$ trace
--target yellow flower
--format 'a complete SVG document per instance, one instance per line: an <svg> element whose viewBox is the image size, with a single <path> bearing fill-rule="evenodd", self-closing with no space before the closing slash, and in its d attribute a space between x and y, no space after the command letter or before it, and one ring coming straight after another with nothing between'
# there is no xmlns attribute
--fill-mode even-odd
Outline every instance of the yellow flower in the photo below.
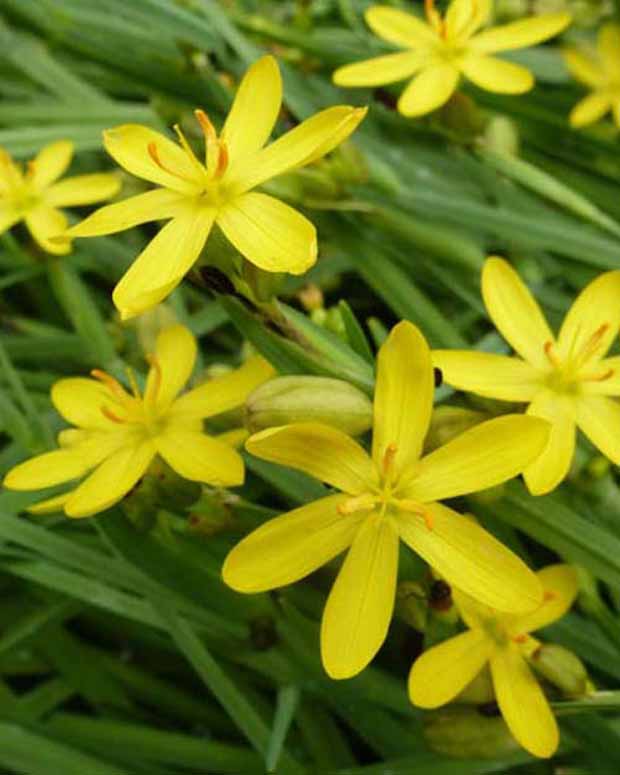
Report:
<svg viewBox="0 0 620 775"><path fill-rule="evenodd" d="M518 474L544 447L548 433L547 423L520 416L506 416L477 426L421 459L422 446L429 425L433 401L433 372L428 345L417 328L406 321L396 326L379 352L374 411L372 457L351 438L335 428L316 423L293 424L259 432L248 439L245 448L259 457L304 471L340 491L271 520L242 540L229 554L222 569L225 582L238 591L254 593L282 586L304 577L348 548L347 554L327 601L321 628L321 652L326 671L332 678L347 678L363 670L385 640L394 604L400 538L446 578L477 598L504 611L526 612L540 604L541 588L534 574L513 554L480 527L437 501L497 485Z"/></svg>
<svg viewBox="0 0 620 775"><path fill-rule="evenodd" d="M564 51L564 58L569 69L575 78L591 88L591 93L575 106L570 115L570 122L573 127L582 127L597 121L611 110L618 128L620 129L620 25L613 23L607 23L600 28L596 51L590 52L571 48Z"/></svg>
<svg viewBox="0 0 620 775"><path fill-rule="evenodd" d="M196 355L196 341L184 326L176 325L163 330L157 339L155 355L149 357L150 367L144 393L140 393L133 373L129 373L132 392L128 393L112 376L98 370L92 372L93 378L64 378L53 386L51 397L56 408L66 420L77 427L62 431L58 436L61 449L40 455L13 468L3 481L6 488L20 490L34 490L85 477L73 490L32 507L31 512L42 513L62 508L69 517L89 516L108 508L123 498L145 473L157 453L179 474L186 479L221 486L234 486L243 483L244 467L242 459L226 438L212 438L204 433L202 420L240 405L256 386L272 375L273 370L264 359L255 356L239 369L202 385L177 398L193 371Z"/></svg>
<svg viewBox="0 0 620 775"><path fill-rule="evenodd" d="M57 182L70 165L74 149L73 142L59 141L44 147L33 160L29 161L25 173L4 149L0 147L0 234L23 220L35 241L48 253L59 255L69 253L71 246L69 240L58 240L68 227L67 218L59 208L91 204L110 198L116 194L121 186L117 175L104 173L76 176Z"/></svg>
<svg viewBox="0 0 620 775"><path fill-rule="evenodd" d="M336 84L347 87L383 85L414 77L398 100L398 111L408 117L420 116L431 112L445 104L457 88L461 74L482 89L496 93L520 94L532 88L534 81L532 74L524 67L490 55L499 52L532 46L556 35L569 25L571 18L567 13L546 14L478 32L489 19L492 8L491 0L452 0L444 16L435 9L433 0L425 2L427 21L423 21L413 15L391 7L379 5L371 6L364 14L369 27L381 38L405 50L342 67L335 71L333 79Z"/></svg>
<svg viewBox="0 0 620 775"><path fill-rule="evenodd" d="M582 291L565 318L556 340L538 305L515 271L502 259L493 256L487 260L482 273L482 293L487 310L496 327L520 358L473 351L439 350L433 353L434 364L442 370L444 380L454 387L495 399L528 403L527 414L547 419L552 426L548 444L543 454L524 471L525 480L531 493L541 495L553 490L567 475L574 453L576 425L580 428L597 448L616 464L620 463L620 404L610 397L620 396L620 357L604 358L620 328L620 270L603 273Z"/></svg>
<svg viewBox="0 0 620 775"><path fill-rule="evenodd" d="M425 708L436 708L454 699L489 662L496 699L502 714L513 736L528 752L540 757L549 757L555 753L559 740L558 728L551 709L541 688L525 660L534 654L540 645L529 633L547 626L562 617L571 606L577 593L577 578L573 569L566 565L551 565L537 574L544 591L544 600L538 609L526 615L507 615L480 604L464 593L454 589L454 598L463 619L470 629L433 647L419 657L413 665L409 677L409 696L414 705Z"/></svg>
<svg viewBox="0 0 620 775"><path fill-rule="evenodd" d="M214 224L246 259L266 271L302 274L317 261L316 228L297 211L271 196L251 190L268 180L314 161L329 153L355 130L367 110L338 105L316 114L266 147L282 103L282 84L278 64L268 55L251 66L240 84L234 103L219 136L204 112L194 112L204 134L206 148L205 161L198 160L178 126L174 127L181 145L142 125L124 125L104 132L104 144L109 154L128 171L161 187L103 208L69 231L70 237L94 236L118 232L149 221L170 219L137 259L113 291L113 298L124 319L140 314L165 298L178 284L200 255Z"/></svg>

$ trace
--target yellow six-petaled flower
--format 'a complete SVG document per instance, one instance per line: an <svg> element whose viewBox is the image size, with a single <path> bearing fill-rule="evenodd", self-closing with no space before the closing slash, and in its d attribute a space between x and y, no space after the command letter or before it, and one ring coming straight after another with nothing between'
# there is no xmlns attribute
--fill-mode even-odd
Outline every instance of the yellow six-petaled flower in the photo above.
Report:
<svg viewBox="0 0 620 775"><path fill-rule="evenodd" d="M398 111L409 117L424 115L444 105L457 88L462 75L484 90L508 94L520 94L532 89L535 80L529 70L517 64L492 56L498 52L529 47L553 37L569 25L571 18L567 13L547 14L480 31L488 21L492 10L492 0L452 0L444 16L435 9L433 0L425 2L427 22L402 10L380 5L371 6L364 15L369 26L378 37L407 50L340 67L332 77L336 84L349 87L383 85L414 77L398 101Z"/></svg>
<svg viewBox="0 0 620 775"><path fill-rule="evenodd" d="M179 474L186 479L221 486L241 485L244 478L244 466L240 454L223 440L209 436L203 432L203 420L242 404L253 389L272 375L273 369L262 357L254 357L239 369L177 396L193 372L196 356L196 342L189 330L178 324L163 330L157 340L155 354L149 358L151 365L143 395L130 372L131 394L112 376L98 370L91 372L95 378L66 378L56 383L52 390L52 401L62 416L77 427L62 431L59 436L60 449L40 455L16 466L5 476L4 487L18 490L36 490L83 478L75 489L38 504L30 510L39 513L63 509L70 518L88 516L108 508L123 498L143 475L157 453Z"/></svg>
<svg viewBox="0 0 620 775"><path fill-rule="evenodd" d="M363 670L385 640L394 605L400 538L446 578L480 600L504 611L525 612L538 606L543 595L538 580L522 561L476 524L437 501L491 487L516 475L538 455L547 442L548 424L535 418L507 416L481 424L426 456L420 457L431 417L434 385L430 351L418 328L405 321L394 328L379 353L375 398L372 456L345 433L318 423L295 424L262 431L249 438L246 445L249 452L268 460L302 470L340 491L267 522L240 542L227 557L222 571L225 582L238 591L254 593L286 585L307 575L348 548L348 552L327 601L321 628L321 653L327 673L334 678L347 678Z"/></svg>
<svg viewBox="0 0 620 775"><path fill-rule="evenodd" d="M179 127L175 127L180 145L144 126L124 125L104 132L104 144L109 154L128 171L161 187L101 209L69 231L71 237L97 236L121 231L146 222L165 219L170 220L144 250L113 291L113 299L123 318L133 317L161 302L177 285L199 257L214 224L246 259L265 271L302 274L314 264L318 253L315 227L295 209L270 196L252 190L266 181L317 160L330 152L356 129L367 109L337 105L316 114L266 147L279 113L282 100L282 82L276 59L266 55L249 69L239 87L234 102L219 136L205 113L195 111L207 145L203 162L196 157Z"/></svg>
<svg viewBox="0 0 620 775"><path fill-rule="evenodd" d="M453 590L454 600L469 630L429 649L413 664L409 677L409 696L415 705L425 708L435 708L451 701L465 688L488 663L490 667L495 696L501 712L510 730L519 743L531 753L540 757L551 757L558 747L559 735L556 721L541 687L527 664L527 659L535 654L539 644L529 633L549 625L563 616L573 603L577 593L577 578L573 569L566 565L554 565L544 569L537 574L544 591L544 601L536 611L520 616L503 614L479 603L460 591Z"/></svg>
<svg viewBox="0 0 620 775"><path fill-rule="evenodd" d="M529 403L527 414L548 420L552 427L547 447L542 455L525 469L524 477L532 494L541 495L552 490L566 477L574 454L576 425L613 463L620 464L620 403L615 399L620 396L620 357L605 357L620 328L620 270L603 273L582 291L565 318L557 339L551 331L537 303L518 275L505 260L496 257L487 259L482 276L482 294L489 314L497 328L520 358L474 351L438 350L433 353L434 365L441 369L446 382L456 388L499 400Z"/></svg>

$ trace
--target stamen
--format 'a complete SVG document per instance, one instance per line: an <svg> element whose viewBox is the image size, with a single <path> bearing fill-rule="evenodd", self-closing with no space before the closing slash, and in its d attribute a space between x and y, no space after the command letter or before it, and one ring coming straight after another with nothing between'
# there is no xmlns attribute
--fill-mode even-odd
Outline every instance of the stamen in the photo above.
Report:
<svg viewBox="0 0 620 775"><path fill-rule="evenodd" d="M387 477L393 465L394 461L398 448L395 442L391 442L386 448L384 454L382 464L382 473L384 478L388 478Z"/></svg>
<svg viewBox="0 0 620 775"><path fill-rule="evenodd" d="M558 367L561 365L560 361L554 349L554 345L552 341L546 341L544 344L544 352L546 356L553 366Z"/></svg>
<svg viewBox="0 0 620 775"><path fill-rule="evenodd" d="M115 415L107 406L103 405L100 408L103 415L108 419L118 424L124 424L125 420Z"/></svg>
<svg viewBox="0 0 620 775"><path fill-rule="evenodd" d="M210 179L216 178L219 169L221 149L216 130L205 112L199 109L194 111L195 116L201 127L205 138L206 152L206 162L207 172Z"/></svg>
<svg viewBox="0 0 620 775"><path fill-rule="evenodd" d="M576 360L579 365L585 364L596 352L600 347L604 336L610 327L610 323L604 323L592 334L583 347Z"/></svg>
<svg viewBox="0 0 620 775"><path fill-rule="evenodd" d="M219 144L219 154L217 168L215 174L215 178L218 179L222 177L226 171L228 167L229 161L229 155L228 146L225 140L220 139Z"/></svg>
<svg viewBox="0 0 620 775"><path fill-rule="evenodd" d="M173 128L183 149L188 156L193 165L202 176L204 173L204 168L195 155L179 125L175 124Z"/></svg>
<svg viewBox="0 0 620 775"><path fill-rule="evenodd" d="M423 506L415 501L406 499L397 501L397 507L405 511L412 513L422 518L428 530L433 530L434 522L432 514L426 510Z"/></svg>
<svg viewBox="0 0 620 775"><path fill-rule="evenodd" d="M520 644L527 642L528 638L528 634L520 634L512 637L513 642Z"/></svg>
<svg viewBox="0 0 620 775"><path fill-rule="evenodd" d="M558 597L556 593L550 590L545 590L544 593L543 598L543 602L549 602L556 599Z"/></svg>
<svg viewBox="0 0 620 775"><path fill-rule="evenodd" d="M378 499L370 493L364 493L360 495L352 498L340 504L337 508L338 513L344 516L352 514L361 511L368 511L373 509L376 504Z"/></svg>
<svg viewBox="0 0 620 775"><path fill-rule="evenodd" d="M147 382L147 392L145 396L145 403L153 404L156 403L162 384L162 371L160 363L157 357L150 353L145 357L151 368L149 376L153 375L153 379Z"/></svg>
<svg viewBox="0 0 620 775"><path fill-rule="evenodd" d="M611 378L615 374L615 370L613 368L609 368L609 369L601 374L588 375L579 377L581 381L592 382L602 382L607 380Z"/></svg>
<svg viewBox="0 0 620 775"><path fill-rule="evenodd" d="M127 367L125 371L132 391L133 396L138 399L141 399L141 393L138 385L133 371L131 368Z"/></svg>
<svg viewBox="0 0 620 775"><path fill-rule="evenodd" d="M89 373L96 379L101 382L112 391L111 392L121 400L126 400L127 396L122 386L115 378L103 371L98 369L94 369Z"/></svg>
<svg viewBox="0 0 620 775"><path fill-rule="evenodd" d="M34 160L30 160L26 162L27 167L27 171L26 174L28 178L33 178L36 171L36 165Z"/></svg>
<svg viewBox="0 0 620 775"><path fill-rule="evenodd" d="M157 146L155 142L150 142L147 146L147 150L149 155L154 163L161 169L167 173L183 180L187 180L187 178L180 174L176 171L167 167L162 161L159 155Z"/></svg>

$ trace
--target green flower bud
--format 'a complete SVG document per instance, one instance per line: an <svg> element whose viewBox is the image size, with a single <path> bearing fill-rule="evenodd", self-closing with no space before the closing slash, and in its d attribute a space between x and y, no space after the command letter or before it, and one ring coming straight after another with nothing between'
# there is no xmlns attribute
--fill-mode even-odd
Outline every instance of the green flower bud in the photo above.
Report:
<svg viewBox="0 0 620 775"><path fill-rule="evenodd" d="M466 704L481 705L492 703L495 698L491 675L487 665L460 693L454 701Z"/></svg>
<svg viewBox="0 0 620 775"><path fill-rule="evenodd" d="M501 715L488 715L484 711L466 707L448 706L428 714L425 723L424 734L429 747L440 754L457 758L472 758L491 759L504 757L521 749L512 736Z"/></svg>
<svg viewBox="0 0 620 775"><path fill-rule="evenodd" d="M482 144L485 150L492 151L496 153L514 156L518 155L519 149L519 137L517 128L513 121L503 116L498 115L490 118L486 125L482 138Z"/></svg>
<svg viewBox="0 0 620 775"><path fill-rule="evenodd" d="M234 526L234 519L230 502L225 499L216 491L204 489L198 501L193 504L189 513L188 528L190 532L204 536L211 536L230 529Z"/></svg>
<svg viewBox="0 0 620 775"><path fill-rule="evenodd" d="M560 690L566 697L575 698L582 697L588 693L588 675L585 667L579 658L572 652L558 644L543 644L530 656L529 663L536 672Z"/></svg>
<svg viewBox="0 0 620 775"><path fill-rule="evenodd" d="M245 410L245 424L250 431L255 432L266 428L298 422L319 422L333 426L351 435L358 435L369 429L372 423L372 404L366 395L347 382L335 379L310 376L285 376L272 379L257 388L247 399Z"/></svg>
<svg viewBox="0 0 620 775"><path fill-rule="evenodd" d="M444 445L457 436L488 418L485 413L459 407L447 406L440 406L433 411L429 430L425 443L425 451L429 452Z"/></svg>

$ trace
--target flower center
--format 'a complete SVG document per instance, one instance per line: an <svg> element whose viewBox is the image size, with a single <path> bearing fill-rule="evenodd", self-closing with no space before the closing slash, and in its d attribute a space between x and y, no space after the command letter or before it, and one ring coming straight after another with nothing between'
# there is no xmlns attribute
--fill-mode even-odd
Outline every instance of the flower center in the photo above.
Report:
<svg viewBox="0 0 620 775"><path fill-rule="evenodd" d="M610 327L610 323L603 323L579 348L571 347L566 357L562 358L558 354L552 341L544 342L544 352L553 369L548 378L548 386L558 392L577 392L580 382L601 382L607 380L613 376L614 370L610 368L606 369L602 367L597 368L604 336Z"/></svg>

